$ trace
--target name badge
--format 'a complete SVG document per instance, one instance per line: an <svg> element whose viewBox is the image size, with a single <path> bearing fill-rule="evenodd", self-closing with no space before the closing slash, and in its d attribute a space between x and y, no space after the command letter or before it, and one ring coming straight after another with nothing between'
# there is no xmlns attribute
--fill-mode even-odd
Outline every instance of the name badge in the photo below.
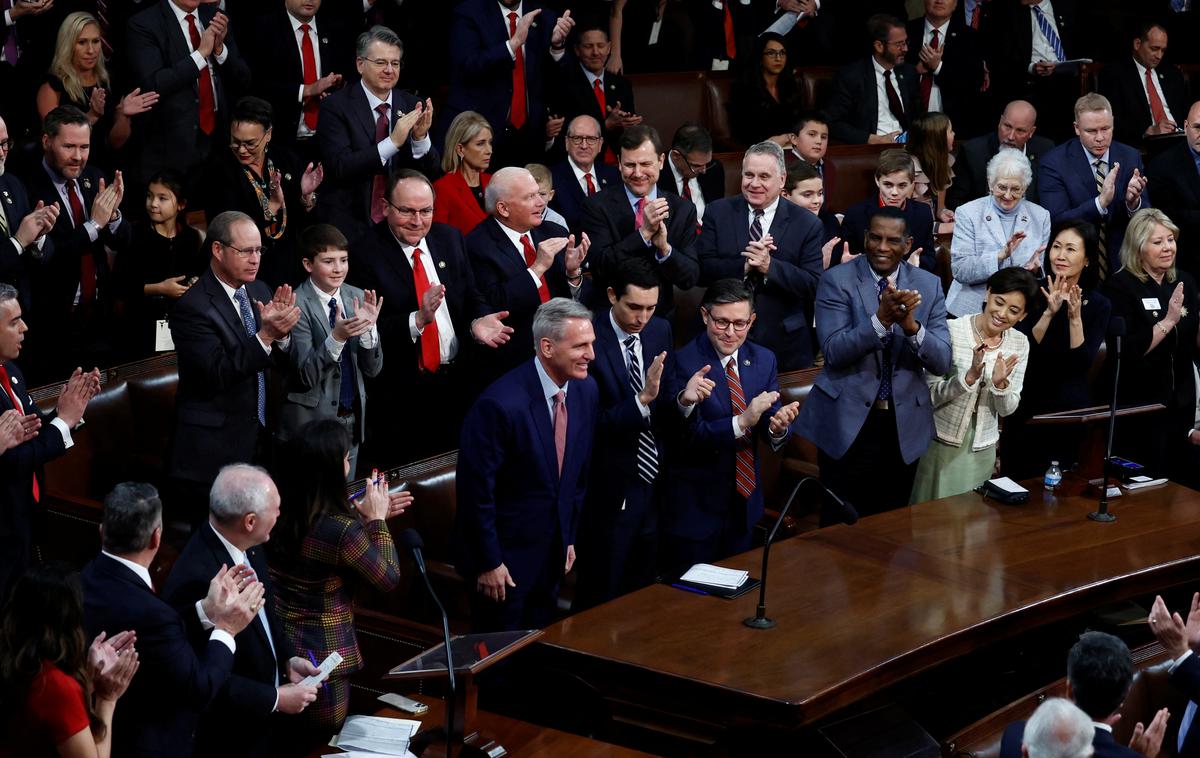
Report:
<svg viewBox="0 0 1200 758"><path fill-rule="evenodd" d="M173 351L175 348L171 330L168 321L164 319L156 320L155 333L155 348L156 352Z"/></svg>
<svg viewBox="0 0 1200 758"><path fill-rule="evenodd" d="M1143 298L1142 300L1143 306L1145 310L1157 310L1161 308L1159 298Z"/></svg>

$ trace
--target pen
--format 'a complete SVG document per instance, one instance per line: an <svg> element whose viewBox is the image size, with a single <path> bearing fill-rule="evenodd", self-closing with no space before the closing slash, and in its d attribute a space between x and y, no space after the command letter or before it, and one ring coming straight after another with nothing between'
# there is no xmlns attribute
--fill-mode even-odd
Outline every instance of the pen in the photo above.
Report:
<svg viewBox="0 0 1200 758"><path fill-rule="evenodd" d="M697 594L704 595L709 595L709 593L702 590L685 585L676 583L672 583L671 586L678 589Z"/></svg>
<svg viewBox="0 0 1200 758"><path fill-rule="evenodd" d="M319 666L311 650L306 652L309 659L313 666L319 669ZM321 682L321 688L324 689L326 685L326 682Z"/></svg>
<svg viewBox="0 0 1200 758"><path fill-rule="evenodd" d="M365 494L367 487L364 487L350 495L348 499L352 501L361 497ZM377 485L385 479L382 475L374 480L368 480L366 485Z"/></svg>

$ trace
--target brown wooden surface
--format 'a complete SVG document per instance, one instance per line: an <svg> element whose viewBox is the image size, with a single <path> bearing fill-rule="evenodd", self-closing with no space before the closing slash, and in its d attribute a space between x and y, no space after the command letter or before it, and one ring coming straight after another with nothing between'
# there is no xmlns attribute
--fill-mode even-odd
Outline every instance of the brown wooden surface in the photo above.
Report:
<svg viewBox="0 0 1200 758"><path fill-rule="evenodd" d="M773 546L767 614L779 623L774 630L756 631L741 625L744 618L754 615L757 592L729 602L657 585L553 624L535 647L554 665L574 672L612 698L679 714L681 718L738 725L765 723L787 729L807 724L915 674L959 657L977 648L1108 603L1197 579L1200 574L1200 493L1172 484L1121 497L1112 507L1119 520L1103 525L1085 519L1096 503L1080 495L1082 483L1073 479L1053 498L1032 482L1030 503L1008 507L970 493L866 518L853 527L838 526L805 534ZM757 549L721 563L759 575L760 553Z"/></svg>

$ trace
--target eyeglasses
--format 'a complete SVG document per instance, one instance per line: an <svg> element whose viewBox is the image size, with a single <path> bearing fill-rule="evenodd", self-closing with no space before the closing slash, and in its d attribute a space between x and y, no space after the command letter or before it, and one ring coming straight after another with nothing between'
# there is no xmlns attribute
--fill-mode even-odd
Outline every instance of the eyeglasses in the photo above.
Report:
<svg viewBox="0 0 1200 758"><path fill-rule="evenodd" d="M359 59L370 63L380 69L385 69L389 68L399 71L403 61L396 59L389 60L387 59L372 59L359 57Z"/></svg>
<svg viewBox="0 0 1200 758"><path fill-rule="evenodd" d="M247 249L243 249L228 243L220 242L221 245L230 249L234 250L239 258L247 258L255 256L262 256L264 249L262 246Z"/></svg>
<svg viewBox="0 0 1200 758"><path fill-rule="evenodd" d="M735 332L740 333L746 331L751 325L751 320L730 320L709 315L712 324L721 332L727 331L731 326Z"/></svg>
<svg viewBox="0 0 1200 758"><path fill-rule="evenodd" d="M231 139L230 144L231 151L237 152L244 149L246 151L251 153L256 152L265 139L265 136L255 140L241 140Z"/></svg>
<svg viewBox="0 0 1200 758"><path fill-rule="evenodd" d="M6 139L4 140L0 140L0 150L4 150L6 151L11 149L15 143L15 141L11 139Z"/></svg>
<svg viewBox="0 0 1200 758"><path fill-rule="evenodd" d="M673 149L672 152L679 156L680 159L684 161L690 171L694 174L702 174L712 167L716 164L716 160L710 160L706 163L702 164L693 163L679 149Z"/></svg>
<svg viewBox="0 0 1200 758"><path fill-rule="evenodd" d="M1019 198L1023 196L1026 190L1023 186L1016 185L995 184L992 188L993 195L1001 196L1010 195L1015 198Z"/></svg>
<svg viewBox="0 0 1200 758"><path fill-rule="evenodd" d="M599 136L581 135L569 135L565 138L570 144L577 145L586 144L590 146L596 145L603 139Z"/></svg>
<svg viewBox="0 0 1200 758"><path fill-rule="evenodd" d="M385 198L385 203L394 210L398 217L403 220L410 219L419 214L422 218L431 218L434 213L434 207L428 207L417 209L404 206L398 206Z"/></svg>
<svg viewBox="0 0 1200 758"><path fill-rule="evenodd" d="M787 58L787 52L783 49L770 49L762 51L763 56L773 58Z"/></svg>

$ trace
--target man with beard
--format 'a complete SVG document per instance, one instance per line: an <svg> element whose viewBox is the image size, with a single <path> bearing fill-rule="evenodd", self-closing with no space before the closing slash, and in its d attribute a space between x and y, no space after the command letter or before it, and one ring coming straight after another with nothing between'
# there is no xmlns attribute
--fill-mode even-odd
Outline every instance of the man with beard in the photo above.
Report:
<svg viewBox="0 0 1200 758"><path fill-rule="evenodd" d="M867 23L872 45L872 56L839 68L834 78L828 109L830 134L837 141L853 144L889 144L907 130L909 121L920 112L919 77L915 67L903 61L908 45L908 35L904 24L895 17L880 14L871 17Z"/></svg>

